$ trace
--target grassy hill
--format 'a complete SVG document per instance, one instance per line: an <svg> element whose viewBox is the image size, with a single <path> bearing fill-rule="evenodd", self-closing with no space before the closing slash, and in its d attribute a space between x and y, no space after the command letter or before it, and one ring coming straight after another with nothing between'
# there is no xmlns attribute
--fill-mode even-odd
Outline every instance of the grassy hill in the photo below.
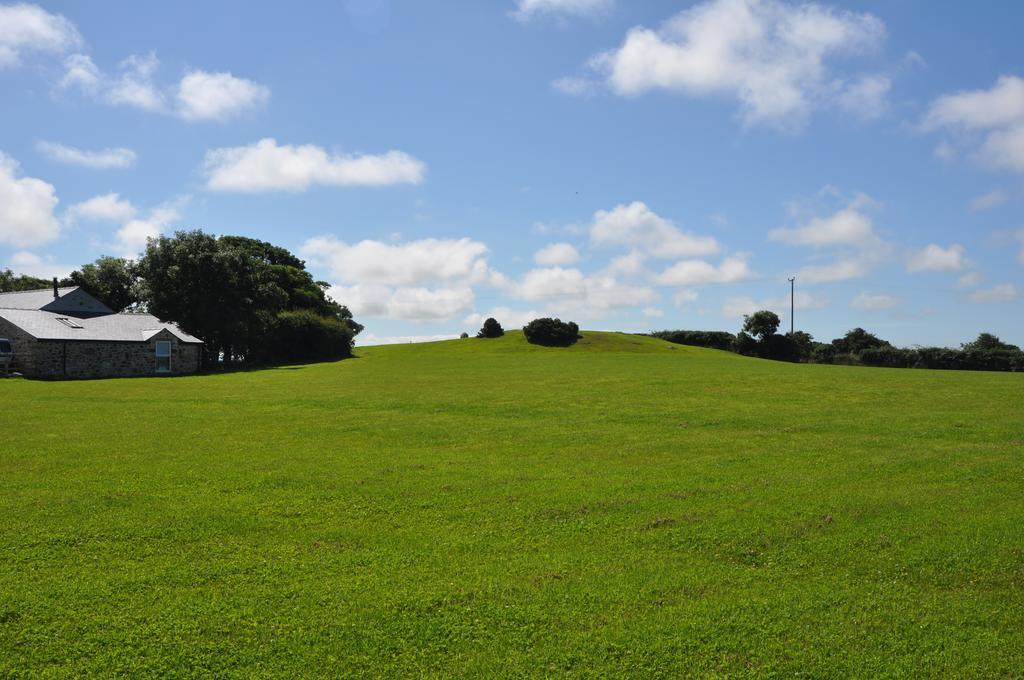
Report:
<svg viewBox="0 0 1024 680"><path fill-rule="evenodd" d="M627 335L588 332L578 345L563 350L529 346L521 336L358 349L358 358L343 362L203 377L56 383L0 380L0 676L120 674L286 676L323 675L605 675L1014 676L1024 667L1024 379L1022 375L781 364Z"/></svg>

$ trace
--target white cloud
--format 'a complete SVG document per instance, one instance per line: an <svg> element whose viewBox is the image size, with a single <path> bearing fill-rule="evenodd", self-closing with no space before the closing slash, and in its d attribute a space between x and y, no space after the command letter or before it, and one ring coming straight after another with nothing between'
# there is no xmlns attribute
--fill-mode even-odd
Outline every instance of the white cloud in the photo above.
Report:
<svg viewBox="0 0 1024 680"><path fill-rule="evenodd" d="M56 262L53 257L48 255L43 257L27 251L19 251L12 254L6 263L0 262L0 269L9 268L17 274L26 275L46 279L67 277L76 267L72 265L63 264Z"/></svg>
<svg viewBox="0 0 1024 680"><path fill-rule="evenodd" d="M110 148L93 151L80 149L58 143L45 141L40 141L35 145L39 151L51 159L59 162L98 169L119 168L127 168L133 166L136 161L136 154L133 150L121 147L117 148Z"/></svg>
<svg viewBox="0 0 1024 680"><path fill-rule="evenodd" d="M149 111L159 111L164 109L166 104L164 94L153 84L153 74L160 64L154 52L147 55L131 55L120 64L120 77L104 85L104 97L109 104L116 105L125 105Z"/></svg>
<svg viewBox="0 0 1024 680"><path fill-rule="evenodd" d="M545 313L534 310L516 310L503 306L492 308L488 313L474 313L467 316L463 319L463 323L477 329L482 326L483 322L488 318L495 318L505 330L521 328L534 319L544 317Z"/></svg>
<svg viewBox="0 0 1024 680"><path fill-rule="evenodd" d="M516 288L519 296L528 300L573 299L581 300L586 297L586 286L584 274L579 269L569 269L558 267L551 267L531 270L525 274L521 282Z"/></svg>
<svg viewBox="0 0 1024 680"><path fill-rule="evenodd" d="M646 306L658 301L659 294L650 287L625 283L606 273L600 273L588 276L579 270L559 267L549 267L530 270L509 290L514 296L527 300L546 303L548 314L572 314L576 316L590 318L600 317L606 312L613 309Z"/></svg>
<svg viewBox="0 0 1024 680"><path fill-rule="evenodd" d="M868 248L880 245L882 241L874 231L872 218L863 212L863 208L873 203L869 197L860 194L849 204L826 218L814 217L805 225L794 228L783 228L772 230L769 234L769 238L791 245L802 246L811 246L817 248L832 246L853 246L859 248Z"/></svg>
<svg viewBox="0 0 1024 680"><path fill-rule="evenodd" d="M981 156L994 166L1024 173L1024 119L1012 128L991 132L985 140L980 152Z"/></svg>
<svg viewBox="0 0 1024 680"><path fill-rule="evenodd" d="M933 152L937 158L943 161L949 161L956 157L957 153L955 148L947 142L944 141L937 144Z"/></svg>
<svg viewBox="0 0 1024 680"><path fill-rule="evenodd" d="M791 245L833 250L836 254L834 261L828 264L815 264L802 267L797 274L799 279L812 283L840 281L863 277L876 264L888 254L890 247L875 231L873 220L865 211L868 207L877 207L877 203L864 194L858 194L844 207L825 217L811 217L803 225L791 228L774 229L769 234L770 239ZM830 196L838 196L838 190L828 185L819 193ZM791 207L794 212L799 208Z"/></svg>
<svg viewBox="0 0 1024 680"><path fill-rule="evenodd" d="M379 186L399 184L418 184L423 181L426 170L424 163L403 152L391 151L378 155L358 155L332 154L315 145L278 145L273 138L265 138L247 146L215 149L207 151L204 163L208 189L219 191L253 192L268 191L304 191L314 185L335 186Z"/></svg>
<svg viewBox="0 0 1024 680"><path fill-rule="evenodd" d="M968 295L968 301L972 303L999 303L1012 302L1016 300L1020 297L1019 293L1015 285L1010 283L1004 283L988 289L977 290Z"/></svg>
<svg viewBox="0 0 1024 680"><path fill-rule="evenodd" d="M722 307L723 316L732 318L741 317L759 310L767 309L776 311L781 318L788 319L788 313L790 309L790 299L788 295L765 299L758 301L750 297L733 297L727 298ZM819 309L827 306L828 300L805 291L797 291L793 298L793 307L797 310Z"/></svg>
<svg viewBox="0 0 1024 680"><path fill-rule="evenodd" d="M980 273L976 272L969 272L959 277L957 284L957 288L972 288L978 286L982 281L982 277Z"/></svg>
<svg viewBox="0 0 1024 680"><path fill-rule="evenodd" d="M717 266L702 260L687 260L681 261L669 267L658 276L656 280L660 285L671 286L695 286L709 284L733 283L751 278L755 275L748 266L745 258L732 256L725 259Z"/></svg>
<svg viewBox="0 0 1024 680"><path fill-rule="evenodd" d="M58 200L54 187L45 181L35 178L18 176L19 165L13 158L0 151L0 243L16 247L30 247L56 240L60 234L60 223L54 213Z"/></svg>
<svg viewBox="0 0 1024 680"><path fill-rule="evenodd" d="M580 258L579 253L575 247L568 243L552 243L536 252L534 256L534 260L538 265L545 266L562 266L575 264Z"/></svg>
<svg viewBox="0 0 1024 680"><path fill-rule="evenodd" d="M128 220L116 233L117 242L116 246L124 257L134 258L145 249L148 239L159 237L170 224L180 218L180 214L176 206L170 205L164 205L151 211L148 217Z"/></svg>
<svg viewBox="0 0 1024 680"><path fill-rule="evenodd" d="M930 131L944 129L961 132L976 136L981 141L976 153L982 161L995 167L1024 173L1024 78L1004 74L990 89L984 90L963 91L939 97L930 105L922 123L923 129Z"/></svg>
<svg viewBox="0 0 1024 680"><path fill-rule="evenodd" d="M331 289L330 294L337 301L350 307L354 314L371 317L420 322L437 322L450 320L472 308L474 300L473 285L503 286L507 283L502 275L489 267L486 259L487 247L482 243L468 239L425 239L416 241L388 243L372 240L349 244L330 235L308 239L299 249L299 254L311 262L326 267L331 278L339 284Z"/></svg>
<svg viewBox="0 0 1024 680"><path fill-rule="evenodd" d="M420 286L433 284L474 283L489 283L496 278L488 266L485 256L488 250L486 245L468 238L456 239L426 239L401 243L388 243L372 240L364 240L351 245L330 235L308 239L300 248L300 254L310 261L326 265L334 279L342 283L394 286Z"/></svg>
<svg viewBox="0 0 1024 680"><path fill-rule="evenodd" d="M570 16L594 16L610 9L613 4L613 0L516 0L516 8L509 14L518 21L525 23L542 15L565 17Z"/></svg>
<svg viewBox="0 0 1024 680"><path fill-rule="evenodd" d="M713 237L703 237L681 231L671 221L656 214L644 202L636 201L628 205L620 204L609 210L600 210L595 212L590 230L591 241L598 246L623 246L644 251L653 257L668 258L704 256L717 253L721 247Z"/></svg>
<svg viewBox="0 0 1024 680"><path fill-rule="evenodd" d="M225 120L236 116L248 109L264 105L270 97L270 92L267 87L246 79L234 77L231 73L211 73L197 70L188 73L182 78L178 86L177 97L179 115L187 120Z"/></svg>
<svg viewBox="0 0 1024 680"><path fill-rule="evenodd" d="M642 314L646 317L651 318L661 318L664 316L664 312L658 308L652 307L647 307L642 310Z"/></svg>
<svg viewBox="0 0 1024 680"><path fill-rule="evenodd" d="M532 229L537 233L543 235L578 235L586 233L587 229L581 225L572 223L568 224L563 224L539 222L535 222Z"/></svg>
<svg viewBox="0 0 1024 680"><path fill-rule="evenodd" d="M679 289L673 296L673 303L680 308L696 301L699 297L697 292L689 289Z"/></svg>
<svg viewBox="0 0 1024 680"><path fill-rule="evenodd" d="M796 291L793 297L793 305L795 309L800 310L818 309L823 308L828 304L827 298L815 295L806 291ZM789 304L789 296L781 296L768 301L771 306L785 306Z"/></svg>
<svg viewBox="0 0 1024 680"><path fill-rule="evenodd" d="M82 45L82 39L74 24L61 15L50 13L35 5L27 4L15 4L13 5L0 5L0 68L16 66L21 62L23 54L27 52L42 52L56 54L63 54Z"/></svg>
<svg viewBox="0 0 1024 680"><path fill-rule="evenodd" d="M418 335L406 336L378 336L371 333L369 334L360 334L356 339L356 344L361 347L400 344L413 344L456 339L460 336L453 334Z"/></svg>
<svg viewBox="0 0 1024 680"><path fill-rule="evenodd" d="M99 221L126 222L135 217L137 211L129 201L121 199L118 193L110 193L96 196L85 201L74 204L68 208L65 217L67 221L72 222L82 219Z"/></svg>
<svg viewBox="0 0 1024 680"><path fill-rule="evenodd" d="M474 300L473 290L469 286L432 288L418 287L393 287L375 284L358 284L351 286L336 286L329 289L328 293L333 299L346 306L357 316L419 322L441 322L450 320L472 307Z"/></svg>
<svg viewBox="0 0 1024 680"><path fill-rule="evenodd" d="M119 64L119 74L115 77L109 77L98 68L89 56L82 54L71 55L64 61L65 73L59 84L60 88L67 89L74 88L114 106L129 106L148 111L161 111L165 109L165 96L153 82L153 74L160 64L154 52L147 55L131 55Z"/></svg>
<svg viewBox="0 0 1024 680"><path fill-rule="evenodd" d="M611 276L597 275L586 278L586 301L587 305L598 310L628 307L637 307L655 302L660 298L652 288L627 284L619 281Z"/></svg>
<svg viewBox="0 0 1024 680"><path fill-rule="evenodd" d="M925 116L923 124L926 129L935 129L948 126L956 126L981 130L1004 127L1019 122L1024 116L1024 79L1014 76L1003 75L990 90L963 91L953 94L941 96L932 102Z"/></svg>
<svg viewBox="0 0 1024 680"><path fill-rule="evenodd" d="M754 312L764 308L764 305L749 297L731 297L726 299L722 306L721 312L723 317L732 318L741 318Z"/></svg>
<svg viewBox="0 0 1024 680"><path fill-rule="evenodd" d="M607 273L614 276L636 277L649 275L650 273L645 266L646 257L641 253L637 251L633 251L628 254L613 258L606 269Z"/></svg>
<svg viewBox="0 0 1024 680"><path fill-rule="evenodd" d="M161 63L154 52L144 55L131 55L120 63L116 76L107 75L85 54L75 54L65 58L65 72L59 84L62 89L74 88L114 106L129 106L147 111L173 114L187 121L215 120L222 121L235 117L247 110L263 106L270 98L270 89L263 85L225 72L188 71L174 86L159 85L153 78Z"/></svg>
<svg viewBox="0 0 1024 680"><path fill-rule="evenodd" d="M1002 189L997 189L975 197L971 202L971 209L974 211L982 211L990 209L1004 203L1008 198L1007 194Z"/></svg>
<svg viewBox="0 0 1024 680"><path fill-rule="evenodd" d="M10 259L10 265L17 267L31 267L40 265L43 263L43 259L33 253L25 251L14 252Z"/></svg>
<svg viewBox="0 0 1024 680"><path fill-rule="evenodd" d="M387 302L387 317L393 319L404 319L416 321L440 321L450 319L472 307L474 300L473 290L468 287L431 289L423 288L400 288L395 290Z"/></svg>
<svg viewBox="0 0 1024 680"><path fill-rule="evenodd" d="M64 62L65 73L58 85L61 89L77 88L88 93L94 94L98 89L103 78L102 74L90 57L82 54L74 54L67 57Z"/></svg>
<svg viewBox="0 0 1024 680"><path fill-rule="evenodd" d="M935 244L930 244L923 249L912 254L908 259L906 268L908 272L957 271L961 270L965 267L964 248L958 244L954 244L945 249Z"/></svg>
<svg viewBox="0 0 1024 680"><path fill-rule="evenodd" d="M10 268L17 273L47 279L54 277L63 278L69 275L74 270L75 266L57 263L52 256L43 257L27 251L20 251L12 254L7 265L0 265L0 268Z"/></svg>
<svg viewBox="0 0 1024 680"><path fill-rule="evenodd" d="M870 294L862 292L853 299L850 303L851 308L867 311L879 311L891 309L900 305L902 301L898 298L887 294Z"/></svg>
<svg viewBox="0 0 1024 680"><path fill-rule="evenodd" d="M843 257L830 264L824 265L811 265L801 268L797 275L799 279L810 283L833 282L861 278L869 272L874 262L873 258L861 256L852 256L850 257Z"/></svg>
<svg viewBox="0 0 1024 680"><path fill-rule="evenodd" d="M376 284L364 284L351 286L333 286L326 292L332 299L349 308L353 313L361 316L384 317L387 313L387 303L393 291L390 287Z"/></svg>
<svg viewBox="0 0 1024 680"><path fill-rule="evenodd" d="M629 96L660 89L692 95L727 95L739 100L745 123L769 122L786 126L798 125L817 107L834 104L872 114L878 111L889 83L880 76L861 77L848 84L830 71L829 59L875 51L885 38L885 24L870 14L835 10L812 3L795 5L777 0L708 0L674 15L657 30L637 26L628 32L621 46L591 59L591 68L604 75L609 86L618 95Z"/></svg>
<svg viewBox="0 0 1024 680"><path fill-rule="evenodd" d="M598 83L591 79L575 77L562 77L551 81L551 87L555 90L566 95L582 97L587 97L596 93L598 88Z"/></svg>
<svg viewBox="0 0 1024 680"><path fill-rule="evenodd" d="M844 88L841 88L837 100L839 107L864 120L871 120L886 114L888 107L887 96L891 88L891 80L883 75L873 74L861 76Z"/></svg>

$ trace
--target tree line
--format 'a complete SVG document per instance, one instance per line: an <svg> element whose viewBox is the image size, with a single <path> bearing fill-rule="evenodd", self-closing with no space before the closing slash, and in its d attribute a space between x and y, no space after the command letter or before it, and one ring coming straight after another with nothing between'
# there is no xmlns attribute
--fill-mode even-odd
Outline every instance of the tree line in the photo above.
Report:
<svg viewBox="0 0 1024 680"><path fill-rule="evenodd" d="M829 343L818 342L808 333L801 331L778 334L779 318L773 311L762 310L745 316L742 328L737 334L721 331L666 330L654 332L649 335L679 344L692 345L736 352L743 355L784 361L829 364L863 365L884 367L1008 371L1024 371L1024 353L1018 346L1002 342L996 335L983 332L976 339L957 348L931 347L900 348L859 327L850 330L843 337L834 339Z"/></svg>
<svg viewBox="0 0 1024 680"><path fill-rule="evenodd" d="M305 268L305 263L284 248L242 236L215 236L196 230L151 239L139 260L104 256L58 281L60 286L79 286L116 311L145 311L205 341L205 362L260 364L328 360L350 357L355 336L364 328L353 319L350 310L327 296L328 283L316 280ZM51 281L0 270L0 293L50 287Z"/></svg>

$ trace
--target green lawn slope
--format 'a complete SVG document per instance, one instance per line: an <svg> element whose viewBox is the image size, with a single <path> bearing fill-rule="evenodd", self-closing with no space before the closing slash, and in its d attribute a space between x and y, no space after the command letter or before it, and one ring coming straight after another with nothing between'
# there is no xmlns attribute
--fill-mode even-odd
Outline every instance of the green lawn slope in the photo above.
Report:
<svg viewBox="0 0 1024 680"><path fill-rule="evenodd" d="M586 332L577 346L555 349L527 345L519 332L497 339L361 348L345 362L186 378L49 383L10 379L0 387L0 677L78 677L94 675L227 676L794 676L1014 677L1024 668L1024 376L1018 374L887 369L774 363L632 335Z"/></svg>

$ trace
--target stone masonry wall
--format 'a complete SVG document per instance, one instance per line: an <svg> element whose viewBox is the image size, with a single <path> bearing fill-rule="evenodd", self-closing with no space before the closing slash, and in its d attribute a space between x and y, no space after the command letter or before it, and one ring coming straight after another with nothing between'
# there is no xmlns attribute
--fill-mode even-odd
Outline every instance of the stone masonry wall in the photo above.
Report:
<svg viewBox="0 0 1024 680"><path fill-rule="evenodd" d="M11 366L12 370L28 375L32 370L33 349L36 342L34 338L4 319L0 317L0 337L5 338L11 341L14 357Z"/></svg>
<svg viewBox="0 0 1024 680"><path fill-rule="evenodd" d="M95 378L175 375L195 373L199 370L200 345L180 343L173 334L164 331L146 342L62 341L38 341L33 348L32 369L23 371L26 376L41 378ZM156 340L167 340L171 342L171 373L156 373Z"/></svg>

